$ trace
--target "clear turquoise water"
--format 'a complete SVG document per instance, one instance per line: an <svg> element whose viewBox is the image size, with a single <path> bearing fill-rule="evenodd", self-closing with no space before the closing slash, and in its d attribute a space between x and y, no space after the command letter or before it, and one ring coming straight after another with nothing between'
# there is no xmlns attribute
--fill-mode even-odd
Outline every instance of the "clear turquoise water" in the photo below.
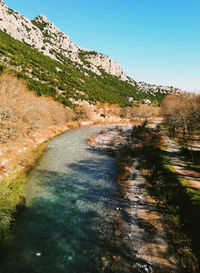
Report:
<svg viewBox="0 0 200 273"><path fill-rule="evenodd" d="M113 219L115 212L115 207L117 207L120 200L120 196L115 181L115 163L114 159L103 152L94 151L89 148L87 142L88 135L101 129L94 128L90 129L71 130L55 138L48 143L48 148L41 160L36 167L30 174L26 188L26 208L23 212L17 219L9 235L2 253L1 252L0 273L89 273L102 272L101 267L101 257L107 255L112 255L113 250L110 243L113 233Z"/></svg>

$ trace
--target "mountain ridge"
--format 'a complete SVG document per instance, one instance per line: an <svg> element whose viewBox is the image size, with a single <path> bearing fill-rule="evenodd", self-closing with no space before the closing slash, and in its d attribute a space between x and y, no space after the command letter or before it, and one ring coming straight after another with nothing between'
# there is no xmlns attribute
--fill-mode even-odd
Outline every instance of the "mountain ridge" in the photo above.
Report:
<svg viewBox="0 0 200 273"><path fill-rule="evenodd" d="M69 59L76 64L77 69L82 70L83 67L85 71L85 76L90 71L99 76L102 76L102 69L107 73L120 79L134 86L144 92L154 96L158 93L166 94L173 93L181 93L183 90L174 87L153 85L143 82L137 82L133 79L127 76L125 72L117 62L110 59L107 55L86 49L80 47L71 41L68 35L61 31L50 21L49 21L45 15L40 15L31 20L23 16L18 12L7 7L7 5L1 0L0 1L0 30L8 34L19 41L29 44L33 48L34 48L53 59L62 62L62 58L59 54Z"/></svg>
<svg viewBox="0 0 200 273"><path fill-rule="evenodd" d="M84 68L90 70L98 75L102 74L94 63L96 58L98 58L98 65L108 73L112 75L117 76L122 80L128 80L124 71L117 62L113 61L106 55L99 53L95 55L93 53L94 51L80 47L71 41L68 35L63 32L58 28L50 21L49 21L45 15L40 15L31 20L23 16L18 12L14 10L9 9L3 1L0 2L0 18L2 19L0 23L0 29L5 32L5 31L10 35L21 42L25 42L40 51L44 54L54 59L59 60L56 55L54 51L62 54L68 58L72 61L84 66ZM90 68L82 62L80 55L84 52L91 56L85 61L90 61Z"/></svg>

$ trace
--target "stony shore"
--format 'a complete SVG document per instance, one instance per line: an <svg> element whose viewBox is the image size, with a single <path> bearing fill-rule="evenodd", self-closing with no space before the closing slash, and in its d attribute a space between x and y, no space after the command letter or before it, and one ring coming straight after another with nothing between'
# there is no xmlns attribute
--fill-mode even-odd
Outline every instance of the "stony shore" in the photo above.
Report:
<svg viewBox="0 0 200 273"><path fill-rule="evenodd" d="M126 187L125 193L122 197L120 207L116 208L115 231L118 236L118 243L125 249L126 255L132 261L127 265L127 259L121 256L112 258L112 266L117 267L119 266L124 267L124 272L142 272L179 272L176 259L173 250L169 245L166 239L166 235L163 226L163 220L156 201L149 194L146 187L146 182L139 170L138 165L138 158L129 158L128 166L124 167L129 170L126 179L118 177L118 185L123 187L123 183L128 183L128 187ZM94 149L108 151L116 154L120 146L125 145L131 145L136 146L141 144L136 140L132 140L130 136L132 127L131 125L102 130L98 135L89 136L89 146ZM108 263L108 258L104 257L103 259Z"/></svg>

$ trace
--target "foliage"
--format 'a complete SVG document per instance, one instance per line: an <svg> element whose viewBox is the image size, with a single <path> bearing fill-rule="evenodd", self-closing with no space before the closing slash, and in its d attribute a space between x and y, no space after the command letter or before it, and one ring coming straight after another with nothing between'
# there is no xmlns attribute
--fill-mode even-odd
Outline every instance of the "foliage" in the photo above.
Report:
<svg viewBox="0 0 200 273"><path fill-rule="evenodd" d="M0 193L1 191L0 200L0 243L6 235L15 216L25 205L26 201L24 197L24 187L26 182L26 178L27 174L42 155L46 148L45 144L41 144L36 148L28 152L25 157L23 161L24 167L25 167L23 171L21 171L18 165L15 165L10 176L5 178L0 181Z"/></svg>
<svg viewBox="0 0 200 273"><path fill-rule="evenodd" d="M38 130L40 133L45 131L46 132L54 126L61 126L65 124L67 120L68 110L69 109L65 108L59 103L50 98L42 97L38 98L35 94L27 90L26 86L23 80L18 80L15 76L9 75L2 75L0 78L0 124L1 128L0 133L0 143L7 145L12 142L15 146L19 144L21 147L21 144L26 137L31 134L34 130ZM55 89L52 87L45 91L50 95L54 96ZM41 93L37 95L42 95L42 93L45 89L41 88Z"/></svg>
<svg viewBox="0 0 200 273"><path fill-rule="evenodd" d="M10 15L15 13L15 11L13 9L9 8L8 9L8 14L10 14Z"/></svg>
<svg viewBox="0 0 200 273"><path fill-rule="evenodd" d="M44 30L44 29L47 25L47 23L43 22L39 22L35 20L31 20L32 24L33 24L42 31Z"/></svg>
<svg viewBox="0 0 200 273"><path fill-rule="evenodd" d="M0 65L0 76L2 74L5 68L4 66Z"/></svg>
<svg viewBox="0 0 200 273"><path fill-rule="evenodd" d="M174 244L177 249L177 254L180 258L180 263L186 270L182 272L197 272L197 263L196 259L190 250L192 249L200 260L199 244L200 242L199 238L200 220L200 201L192 199L191 195L187 191L182 182L177 175L168 164L164 151L162 152L160 148L161 142L161 135L154 130L147 128L138 127L133 129L132 135L133 137L141 140L143 144L138 148L137 152L140 156L140 168L148 181L150 193L158 200L164 214L167 226L170 232L170 241Z"/></svg>
<svg viewBox="0 0 200 273"><path fill-rule="evenodd" d="M180 152L179 154L186 160L194 164L194 165L198 165L196 166L200 165L200 151L198 150L191 150L185 147L181 147Z"/></svg>
<svg viewBox="0 0 200 273"><path fill-rule="evenodd" d="M1 191L0 200L0 241L5 234L10 226L10 225L13 215L16 211L16 206L23 202L23 198L24 194L23 188L25 183L25 176L22 174L17 177L18 178L12 179L13 178L4 179L1 181L0 186L0 193Z"/></svg>
<svg viewBox="0 0 200 273"><path fill-rule="evenodd" d="M118 78L107 73L101 69L102 75L99 76L77 63L73 63L72 61L61 54L54 51L53 53L60 61L56 61L32 48L28 45L14 39L5 33L0 31L0 55L3 65L11 66L16 72L19 78L25 79L28 83L28 85L36 94L41 95L51 96L56 100L68 106L73 107L73 105L70 101L70 98L86 100L92 103L99 101L103 103L107 102L110 104L117 104L124 107L133 105L127 100L127 97L134 97L136 101L145 98L150 98L149 95L142 92L135 86L120 80ZM97 54L94 52L81 52L82 58L87 54ZM77 90L82 91L85 95L76 92ZM45 25L41 25L40 28L43 29ZM155 99L160 100L159 95Z"/></svg>
<svg viewBox="0 0 200 273"><path fill-rule="evenodd" d="M162 112L164 119L165 117L166 122L170 127L170 132L171 136L176 136L178 129L182 129L182 140L183 142L187 142L187 136L191 136L195 130L200 130L200 102L199 97L192 96L190 97L173 95L169 95L163 100L162 105Z"/></svg>
<svg viewBox="0 0 200 273"><path fill-rule="evenodd" d="M2 165L0 167L0 173L1 175L9 169L9 174L14 174L4 178L4 179L0 181L0 240L10 226L13 216L17 209L24 201L23 192L25 181L25 174L21 173L18 173L22 168L26 170L30 169L45 149L45 146L41 145L37 148L29 152L28 148L31 140L33 146L36 137L41 137L47 139L47 137L60 131L58 131L62 126L66 126L66 122L72 119L73 115L72 110L67 108L52 99L43 96L39 98L33 93L27 90L26 85L23 80L18 79L12 75L8 74L4 74L0 78L0 144L1 148L7 148L5 154L2 155L1 162L8 157L10 165L17 161L16 166L11 170L10 166ZM22 145L25 145L24 149Z"/></svg>
<svg viewBox="0 0 200 273"><path fill-rule="evenodd" d="M122 198L123 196L124 198L128 190L131 177L130 172L131 167L133 163L132 155L132 151L128 145L121 145L115 152L116 161L117 179L117 183L119 187Z"/></svg>

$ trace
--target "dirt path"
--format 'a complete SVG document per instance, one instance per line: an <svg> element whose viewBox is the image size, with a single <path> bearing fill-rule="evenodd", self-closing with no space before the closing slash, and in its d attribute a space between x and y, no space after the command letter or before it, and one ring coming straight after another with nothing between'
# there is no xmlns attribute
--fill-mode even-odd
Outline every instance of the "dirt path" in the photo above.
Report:
<svg viewBox="0 0 200 273"><path fill-rule="evenodd" d="M178 147L168 136L164 135L164 139L166 144L167 144L167 155L169 159L171 164L179 174L181 178L183 178L191 187L191 189L194 189L200 191L200 173L198 172L196 172L180 159L178 155L179 149Z"/></svg>

